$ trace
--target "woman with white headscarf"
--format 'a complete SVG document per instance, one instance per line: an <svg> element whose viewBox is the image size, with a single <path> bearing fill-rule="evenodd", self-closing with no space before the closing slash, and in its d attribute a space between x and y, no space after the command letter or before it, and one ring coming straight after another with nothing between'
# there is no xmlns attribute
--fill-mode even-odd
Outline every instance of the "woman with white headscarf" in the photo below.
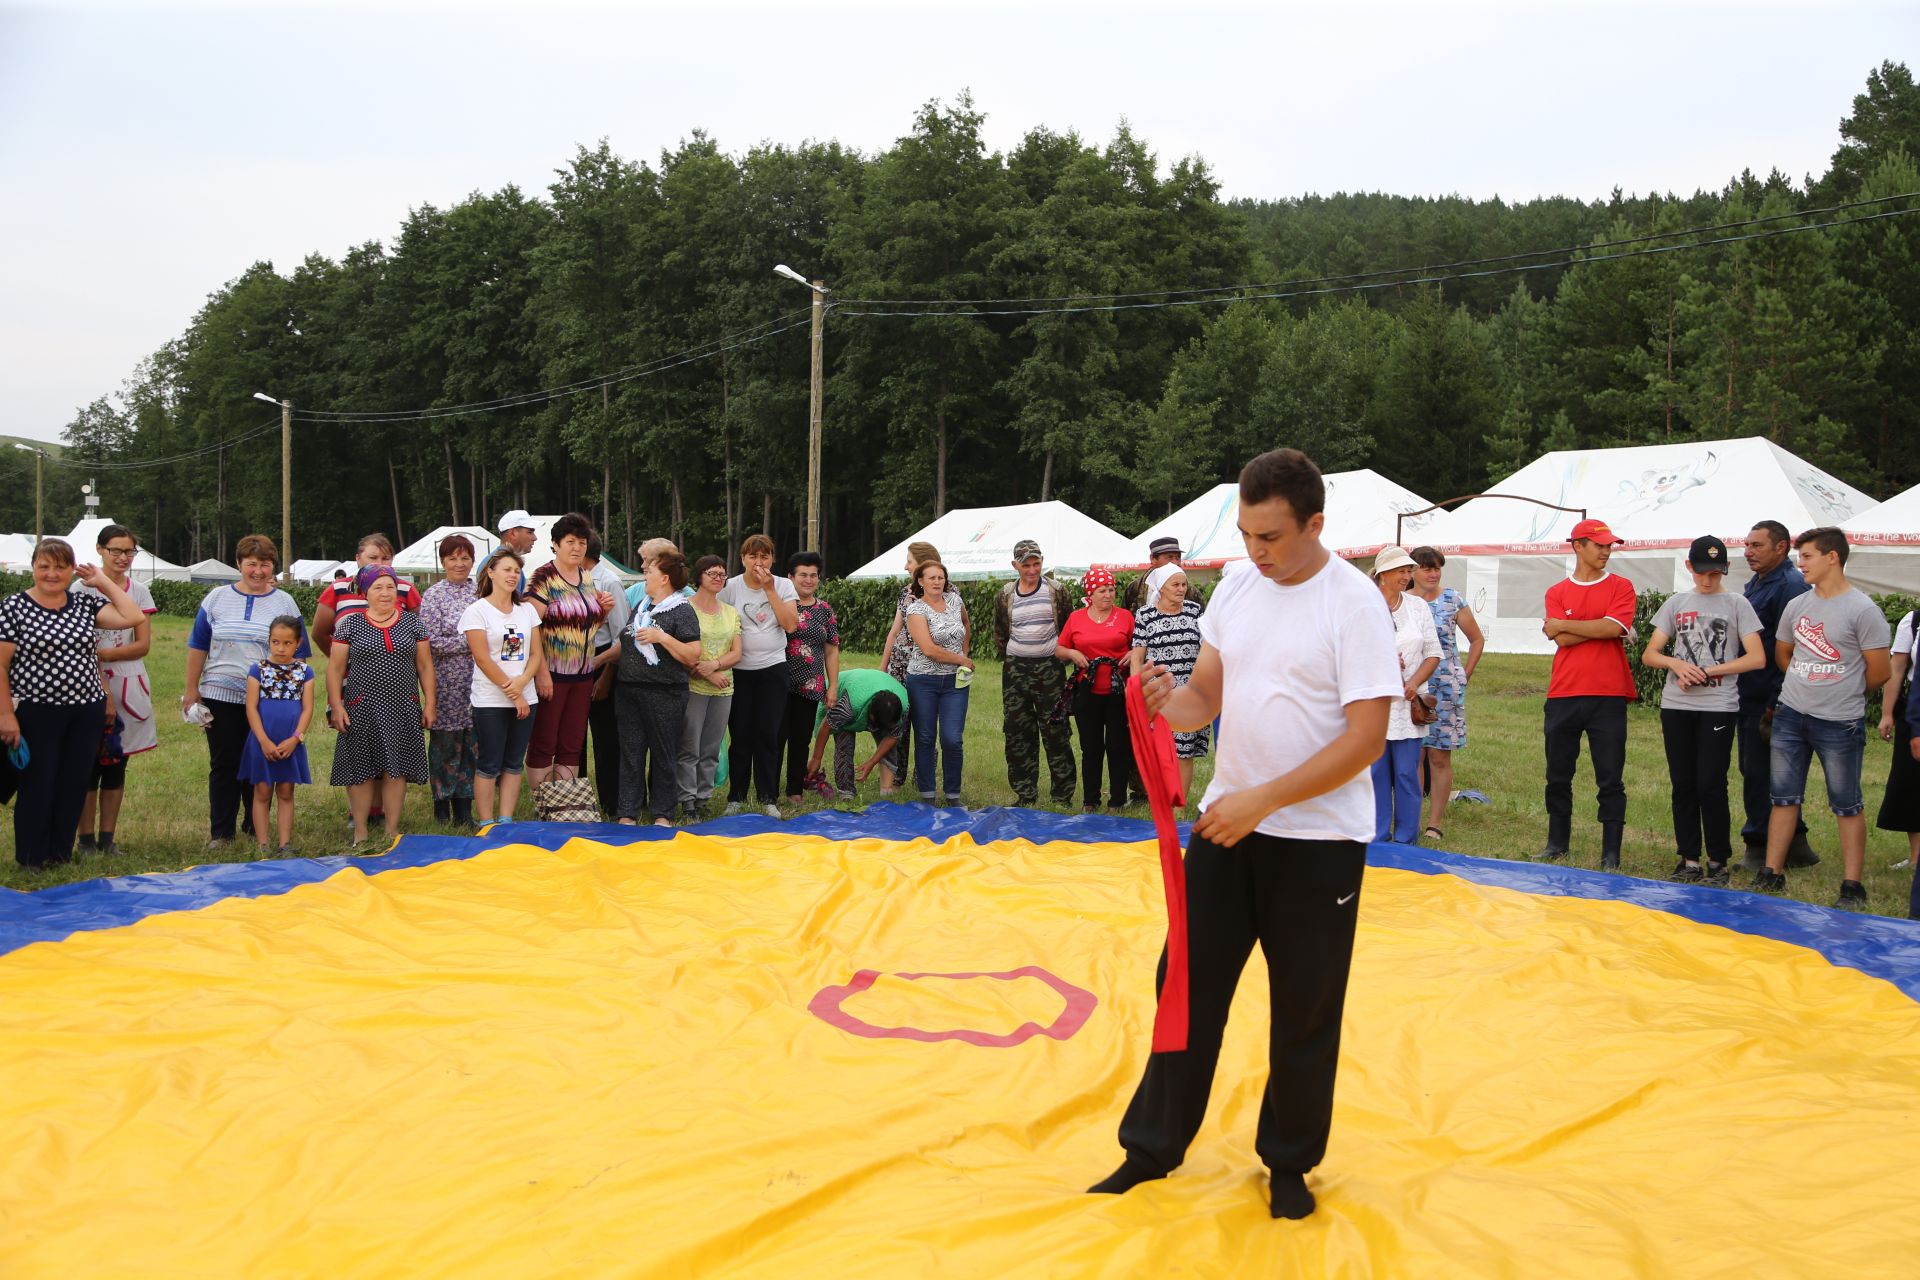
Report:
<svg viewBox="0 0 1920 1280"><path fill-rule="evenodd" d="M1129 655L1130 669L1136 679L1146 665L1164 666L1173 677L1176 688L1187 683L1199 657L1201 605L1190 597L1190 585L1184 569L1170 562L1154 569L1145 579L1144 603L1134 612L1133 647ZM1208 754L1210 730L1206 727L1190 732L1178 732L1173 735L1183 791L1190 794L1194 761Z"/></svg>

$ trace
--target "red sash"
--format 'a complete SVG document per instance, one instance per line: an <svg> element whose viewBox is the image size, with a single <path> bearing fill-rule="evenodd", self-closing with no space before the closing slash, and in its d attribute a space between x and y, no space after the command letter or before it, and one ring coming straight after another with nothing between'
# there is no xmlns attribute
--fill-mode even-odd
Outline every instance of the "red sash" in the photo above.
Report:
<svg viewBox="0 0 1920 1280"><path fill-rule="evenodd" d="M1154 1053L1182 1051L1187 1047L1189 1020L1188 927L1183 857L1175 816L1176 808L1185 803L1171 729L1164 717L1147 715L1140 680L1130 680L1125 685L1126 710L1136 764L1146 788L1158 841L1168 919L1166 946L1166 973L1158 999L1151 1046Z"/></svg>

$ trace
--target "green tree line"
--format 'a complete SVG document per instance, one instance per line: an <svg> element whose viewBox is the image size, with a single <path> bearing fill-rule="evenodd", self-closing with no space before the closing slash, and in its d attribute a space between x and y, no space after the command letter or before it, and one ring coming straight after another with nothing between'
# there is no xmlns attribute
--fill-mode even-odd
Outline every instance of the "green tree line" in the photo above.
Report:
<svg viewBox="0 0 1920 1280"><path fill-rule="evenodd" d="M620 556L657 533L696 549L727 547L758 528L795 547L805 520L808 291L771 273L782 262L828 284L822 543L832 572L845 572L947 508L1060 498L1130 533L1279 443L1303 446L1330 470L1368 466L1436 500L1483 488L1548 449L1762 435L1882 498L1920 480L1920 221L1815 210L1920 191L1920 93L1904 64L1872 71L1823 176L1742 175L1694 195L1486 200L1358 194L1228 202L1203 158L1165 163L1124 123L1104 145L1037 127L1005 153L989 149L972 99L928 103L892 147L868 156L829 141L728 152L699 132L652 163L582 146L538 197L513 187L412 211L394 236L280 270L258 262L214 292L190 324L68 426L69 460L146 466L100 471L103 508L173 560L228 554L238 535L280 525L278 430L211 450L278 421L254 391L294 400L295 554L345 556L370 528L410 539L441 523L485 523L509 507L590 513ZM1674 244L1671 232L1761 218L1755 232L1833 220L1834 227L1601 262L1619 243ZM1509 264L1502 274L1410 270L1565 247L1584 252ZM10 522L17 528L25 453L6 451Z"/></svg>

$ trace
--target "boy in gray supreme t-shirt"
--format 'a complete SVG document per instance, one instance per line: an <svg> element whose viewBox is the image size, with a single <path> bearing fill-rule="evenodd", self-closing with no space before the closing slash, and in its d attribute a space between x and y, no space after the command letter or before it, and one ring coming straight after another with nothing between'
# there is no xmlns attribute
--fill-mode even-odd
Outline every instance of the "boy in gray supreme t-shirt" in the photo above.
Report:
<svg viewBox="0 0 1920 1280"><path fill-rule="evenodd" d="M1784 893L1787 850L1797 823L1810 759L1817 752L1825 775L1830 806L1838 821L1844 870L1836 908L1866 910L1863 876L1867 830L1860 781L1865 745L1866 688L1883 685L1889 677L1890 627L1872 599L1850 585L1843 572L1849 548L1844 532L1832 527L1806 531L1794 539L1799 568L1812 588L1785 605L1776 634L1776 661L1786 675L1773 725L1770 761L1771 815L1765 869L1756 873L1753 888L1765 892Z"/></svg>
<svg viewBox="0 0 1920 1280"><path fill-rule="evenodd" d="M1760 620L1750 601L1723 589L1729 554L1721 539L1707 535L1692 542L1687 561L1695 588L1669 597L1657 615L1641 661L1646 667L1668 671L1661 699L1661 722L1670 777L1672 815L1679 862L1669 880L1726 886L1731 842L1728 777L1738 706L1737 675L1764 666ZM1704 873L1700 861L1703 839L1708 862ZM1671 636L1674 651L1664 652Z"/></svg>

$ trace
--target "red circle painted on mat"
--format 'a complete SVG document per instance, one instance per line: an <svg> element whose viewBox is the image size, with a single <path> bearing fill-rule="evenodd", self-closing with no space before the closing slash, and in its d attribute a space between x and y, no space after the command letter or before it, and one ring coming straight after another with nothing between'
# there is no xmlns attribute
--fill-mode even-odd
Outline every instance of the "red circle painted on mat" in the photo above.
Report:
<svg viewBox="0 0 1920 1280"><path fill-rule="evenodd" d="M953 1040L984 1047L1012 1047L1039 1035L1063 1041L1073 1036L1085 1023L1098 1003L1094 994L1072 984L1037 966L1024 966L1010 971L945 973L895 973L890 976L912 981L927 978L1013 980L1035 977L1055 990L1063 999L1063 1010L1049 1026L1042 1027L1028 1020L1011 1033L1001 1034L963 1028L933 1031L912 1027L878 1027L844 1010L844 1001L869 989L882 974L873 970L859 970L849 984L823 987L809 1002L809 1011L827 1023L852 1034L870 1038L897 1038L929 1043Z"/></svg>

